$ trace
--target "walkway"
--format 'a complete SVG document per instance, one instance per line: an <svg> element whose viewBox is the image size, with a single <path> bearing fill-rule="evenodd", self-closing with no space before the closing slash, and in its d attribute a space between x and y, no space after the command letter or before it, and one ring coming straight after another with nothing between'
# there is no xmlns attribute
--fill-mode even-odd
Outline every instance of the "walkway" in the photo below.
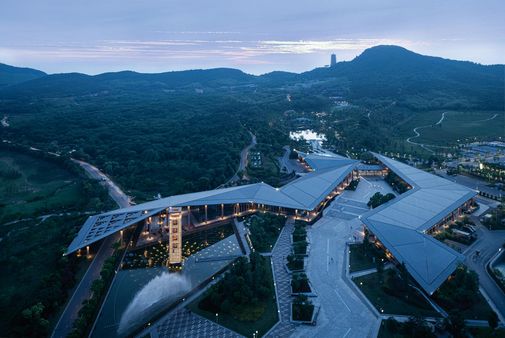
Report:
<svg viewBox="0 0 505 338"><path fill-rule="evenodd" d="M167 317L153 329L150 332L151 337L154 338L160 337L161 338L177 337L186 338L193 338L202 337L200 338L215 337L226 338L243 337L228 329L209 320L195 314L184 308L182 308Z"/></svg>
<svg viewBox="0 0 505 338"><path fill-rule="evenodd" d="M501 318L505 320L505 296L503 292L489 275L486 270L486 264L489 262L502 246L505 241L505 230L490 231L482 225L477 217L472 217L472 220L479 226L478 233L478 239L465 254L466 258L465 263L470 269L475 271L479 276L479 284L484 291L491 300L496 310ZM475 256L475 251L480 251L479 257Z"/></svg>
<svg viewBox="0 0 505 338"><path fill-rule="evenodd" d="M345 257L346 243L359 225L357 219L351 221L335 218L329 215L325 215L311 227L308 234L311 243L312 243L308 261L307 274L317 295L321 306L316 327L304 326L295 332L295 337L355 337L359 338L375 336L375 329L378 320L371 311L348 285L345 280Z"/></svg>
<svg viewBox="0 0 505 338"><path fill-rule="evenodd" d="M102 242L95 256L88 269L75 290L61 315L59 320L55 327L51 337L56 338L63 337L67 337L72 330L74 321L78 317L78 313L82 306L83 301L91 297L91 286L92 282L100 277L100 272L106 259L112 255L113 251L112 244L119 240L120 235L117 233L105 238ZM119 207L125 207L129 206L129 197L121 191L109 178L98 169L90 164L85 162L74 160L76 163L80 164L87 173L93 178L102 180L104 185L108 188L109 194L113 200L117 203Z"/></svg>
<svg viewBox="0 0 505 338"><path fill-rule="evenodd" d="M298 326L290 322L290 318L292 295L291 297L290 275L285 268L286 258L291 253L291 236L294 226L294 222L289 220L283 228L280 234L272 253L273 270L277 299L280 320L273 329L267 336L272 337L290 337Z"/></svg>

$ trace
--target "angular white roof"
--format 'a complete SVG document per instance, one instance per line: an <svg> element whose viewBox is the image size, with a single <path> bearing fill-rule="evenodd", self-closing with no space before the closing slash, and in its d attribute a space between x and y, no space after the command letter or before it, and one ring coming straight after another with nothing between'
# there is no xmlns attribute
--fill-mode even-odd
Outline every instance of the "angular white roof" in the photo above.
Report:
<svg viewBox="0 0 505 338"><path fill-rule="evenodd" d="M464 257L444 244L424 233L441 221L450 213L477 194L475 191L450 181L378 154L373 153L375 157L387 167L412 186L411 190L388 202L362 216L362 221L380 240L399 262L405 263L408 271L423 288L431 294L441 285L454 270L459 262L463 261Z"/></svg>
<svg viewBox="0 0 505 338"><path fill-rule="evenodd" d="M274 188L267 184L260 183L212 190L172 196L148 202L125 208L115 210L98 215L89 217L67 249L67 254L77 250L123 229L165 209L171 207L179 207L244 203L253 203L309 211L314 209L332 190L336 188L353 169L357 161L343 158L346 161L333 161L333 168L312 172L280 188Z"/></svg>
<svg viewBox="0 0 505 338"><path fill-rule="evenodd" d="M351 164L359 162L357 161L340 155L334 154L312 154L314 153L309 154L301 152L298 152L300 156L304 159L311 168L315 170L323 170L338 167L347 164Z"/></svg>
<svg viewBox="0 0 505 338"><path fill-rule="evenodd" d="M299 209L308 210L312 210L322 201L328 196L331 191L335 189L354 168L357 162L358 161L354 161L349 164L345 164L349 162L335 162L334 165L343 165L340 167L317 170L298 179L284 186L280 190L281 192L299 203L303 207L299 207Z"/></svg>

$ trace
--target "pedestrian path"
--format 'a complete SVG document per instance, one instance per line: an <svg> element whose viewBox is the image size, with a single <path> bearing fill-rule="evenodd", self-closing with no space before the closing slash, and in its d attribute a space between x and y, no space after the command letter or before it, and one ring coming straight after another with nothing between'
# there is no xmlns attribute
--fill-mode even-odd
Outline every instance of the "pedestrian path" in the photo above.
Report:
<svg viewBox="0 0 505 338"><path fill-rule="evenodd" d="M375 336L375 330L378 319L375 315L349 286L346 281L345 271L346 257L346 243L355 229L348 220L333 216L327 212L323 217L310 227L308 233L311 244L307 267L307 274L318 297L320 308L316 326L301 326L294 332L293 337L333 337L362 338Z"/></svg>
<svg viewBox="0 0 505 338"><path fill-rule="evenodd" d="M290 219L281 231L277 242L272 252L272 256L274 279L275 286L277 293L277 298L279 310L279 323L266 335L269 337L289 337L295 330L297 326L290 321L291 303L292 300L290 283L291 279L289 274L285 267L286 258L291 252L291 236L294 226L294 222Z"/></svg>
<svg viewBox="0 0 505 338"><path fill-rule="evenodd" d="M170 338L174 337L187 338L198 338L217 337L228 338L243 337L228 329L209 320L195 314L184 308L181 308L173 313L162 321L157 327L150 332L151 337Z"/></svg>

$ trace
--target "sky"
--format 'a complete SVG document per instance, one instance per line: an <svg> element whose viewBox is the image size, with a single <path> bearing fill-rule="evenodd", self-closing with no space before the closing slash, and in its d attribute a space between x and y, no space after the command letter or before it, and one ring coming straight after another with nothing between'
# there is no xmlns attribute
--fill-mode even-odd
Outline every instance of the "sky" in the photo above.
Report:
<svg viewBox="0 0 505 338"><path fill-rule="evenodd" d="M331 53L335 53L338 61L351 60L365 49L380 44L399 45L419 53L487 64L505 63L505 1L501 0L346 0L250 0L197 0L186 1L158 0L2 0L0 7L0 63L36 68L50 73L75 72L94 74L111 71L129 70L151 72L222 67L237 68L249 73L260 74L276 70L300 72L323 66L329 63Z"/></svg>

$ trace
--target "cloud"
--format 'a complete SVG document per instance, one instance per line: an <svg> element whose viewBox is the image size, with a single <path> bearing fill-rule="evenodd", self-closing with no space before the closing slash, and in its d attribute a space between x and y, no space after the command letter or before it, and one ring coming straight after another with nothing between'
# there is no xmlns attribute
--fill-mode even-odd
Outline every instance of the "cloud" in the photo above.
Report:
<svg viewBox="0 0 505 338"><path fill-rule="evenodd" d="M108 40L100 41L94 44L64 44L66 43L43 45L21 46L2 49L23 55L35 55L59 58L118 58L145 57L165 59L169 58L193 58L220 57L232 59L244 59L255 58L275 54L300 54L323 53L334 51L358 51L379 44L401 44L405 45L405 41L386 39L346 39L324 40L254 40L250 41L238 40L215 40L193 39L182 39L178 40Z"/></svg>

